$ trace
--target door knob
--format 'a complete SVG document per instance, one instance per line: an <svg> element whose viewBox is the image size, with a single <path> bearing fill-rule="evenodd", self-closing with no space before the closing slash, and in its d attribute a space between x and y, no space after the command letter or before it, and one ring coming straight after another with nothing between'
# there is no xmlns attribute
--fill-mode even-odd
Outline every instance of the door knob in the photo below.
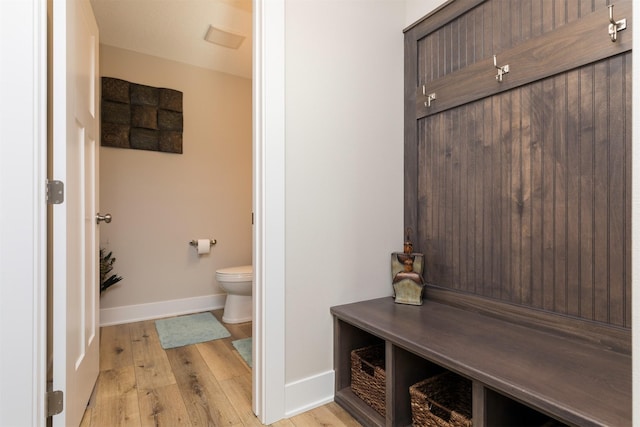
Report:
<svg viewBox="0 0 640 427"><path fill-rule="evenodd" d="M111 214L108 213L104 215L102 215L99 213L97 213L96 216L96 220L98 224L102 221L103 221L106 223L110 223L112 219L112 218Z"/></svg>

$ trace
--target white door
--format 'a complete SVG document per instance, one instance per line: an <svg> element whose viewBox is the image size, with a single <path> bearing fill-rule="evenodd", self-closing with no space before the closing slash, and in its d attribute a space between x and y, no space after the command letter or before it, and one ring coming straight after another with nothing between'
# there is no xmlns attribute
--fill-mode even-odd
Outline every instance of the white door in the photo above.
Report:
<svg viewBox="0 0 640 427"><path fill-rule="evenodd" d="M64 408L62 413L53 417L53 426L78 426L80 422L96 381L99 370L99 332L98 303L99 299L98 278L99 272L97 215L98 153L98 31L89 0L53 1L53 179L63 181L65 188L64 203L53 206L53 390L62 390L64 394Z"/></svg>

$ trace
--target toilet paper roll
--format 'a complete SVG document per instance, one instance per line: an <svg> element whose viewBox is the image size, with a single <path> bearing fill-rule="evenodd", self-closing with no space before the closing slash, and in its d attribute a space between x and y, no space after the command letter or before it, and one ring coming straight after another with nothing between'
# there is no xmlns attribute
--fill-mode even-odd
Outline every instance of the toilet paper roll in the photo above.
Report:
<svg viewBox="0 0 640 427"><path fill-rule="evenodd" d="M198 239L197 244L198 255L204 254L208 254L210 251L211 246L210 244L210 240L208 239Z"/></svg>

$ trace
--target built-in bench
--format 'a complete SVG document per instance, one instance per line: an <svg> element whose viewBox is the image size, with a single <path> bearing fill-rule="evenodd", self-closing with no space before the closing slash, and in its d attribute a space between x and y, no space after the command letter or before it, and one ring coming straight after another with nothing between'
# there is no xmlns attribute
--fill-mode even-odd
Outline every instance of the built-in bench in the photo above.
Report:
<svg viewBox="0 0 640 427"><path fill-rule="evenodd" d="M613 350L608 346L545 330L526 326L470 310L428 300L421 306L397 304L389 297L331 307L334 318L334 363L336 383L335 400L365 425L407 426L411 424L409 387L434 372L434 368L444 368L472 380L472 410L474 427L501 425L533 425L545 420L579 426L631 426L631 352ZM386 344L386 417L382 417L351 392L350 354L352 350L377 343Z"/></svg>

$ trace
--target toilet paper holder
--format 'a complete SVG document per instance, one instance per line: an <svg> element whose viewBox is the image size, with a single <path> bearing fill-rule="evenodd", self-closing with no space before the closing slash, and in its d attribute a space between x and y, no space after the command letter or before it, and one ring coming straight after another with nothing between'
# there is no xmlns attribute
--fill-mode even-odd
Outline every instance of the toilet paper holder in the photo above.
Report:
<svg viewBox="0 0 640 427"><path fill-rule="evenodd" d="M196 247L198 246L198 240L196 239L189 241L189 245ZM218 241L214 239L210 239L210 247L214 246L217 242Z"/></svg>

